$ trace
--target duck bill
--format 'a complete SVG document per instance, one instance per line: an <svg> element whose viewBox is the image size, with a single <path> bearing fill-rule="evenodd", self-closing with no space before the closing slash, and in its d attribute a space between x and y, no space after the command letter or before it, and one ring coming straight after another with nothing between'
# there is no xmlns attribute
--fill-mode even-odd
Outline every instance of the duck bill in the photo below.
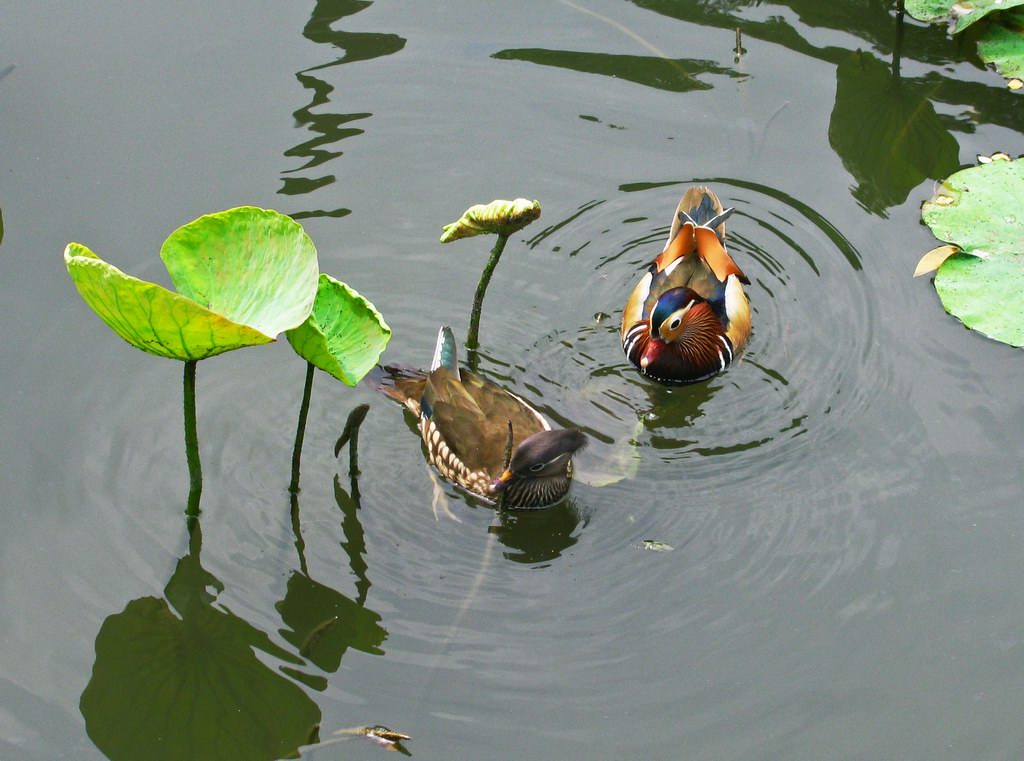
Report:
<svg viewBox="0 0 1024 761"><path fill-rule="evenodd" d="M492 482L491 486L493 494L501 493L509 487L514 478L514 475L511 470L506 469L499 477Z"/></svg>

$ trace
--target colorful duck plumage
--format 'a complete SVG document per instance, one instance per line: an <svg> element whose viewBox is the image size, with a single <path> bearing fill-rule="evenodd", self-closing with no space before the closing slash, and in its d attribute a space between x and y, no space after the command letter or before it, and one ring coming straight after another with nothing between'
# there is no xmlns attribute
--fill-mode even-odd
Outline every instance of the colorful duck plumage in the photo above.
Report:
<svg viewBox="0 0 1024 761"><path fill-rule="evenodd" d="M501 492L507 492L506 505L511 508L530 509L554 504L565 496L571 484L572 466L571 457L586 444L586 436L576 429L552 429L546 419L524 400L492 382L458 366L456 345L451 329L443 326L439 332L430 372L382 367L372 378L381 392L400 402L418 418L420 435L426 447L429 460L442 476L468 491L490 501L495 501ZM513 452L508 470L503 468L509 420L513 427Z"/></svg>
<svg viewBox="0 0 1024 761"><path fill-rule="evenodd" d="M634 289L625 306L620 334L624 352L631 363L644 375L662 383L683 384L705 380L724 370L735 358L746 344L751 328L751 312L743 284L749 281L725 249L725 222L734 210L724 209L717 195L707 187L692 187L686 191L677 208L668 240L662 252L649 266L647 272Z"/></svg>

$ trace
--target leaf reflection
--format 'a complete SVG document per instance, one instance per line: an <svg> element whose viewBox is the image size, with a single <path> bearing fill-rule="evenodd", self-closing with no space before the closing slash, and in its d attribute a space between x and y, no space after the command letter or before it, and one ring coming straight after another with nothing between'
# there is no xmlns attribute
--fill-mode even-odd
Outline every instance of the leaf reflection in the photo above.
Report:
<svg viewBox="0 0 1024 761"><path fill-rule="evenodd" d="M729 69L719 66L712 61L691 59L671 59L658 57L537 49L510 49L497 52L492 57L499 60L515 60L622 79L653 88L675 92L683 92L712 89L712 85L698 79L699 75L708 74L723 75L735 78L746 76Z"/></svg>
<svg viewBox="0 0 1024 761"><path fill-rule="evenodd" d="M829 130L830 143L858 184L852 195L869 211L885 216L885 209L903 203L913 189L929 178L942 178L959 168L959 146L919 88L903 83L891 73L889 67L867 52L855 52L841 63L837 70L837 93Z"/></svg>
<svg viewBox="0 0 1024 761"><path fill-rule="evenodd" d="M951 132L973 132L976 123L990 123L1016 130L1019 125L1019 104L1006 88L968 81L939 67L967 58L980 67L974 51L962 47L961 41L949 39L942 28L902 24L902 14L891 0L854 0L840 5L812 0L779 0L770 4L759 0L629 0L635 5L675 20L731 31L739 29L744 40L761 40L837 66L837 95L830 128L830 143L858 184L853 194L866 209L877 214L906 200L910 190L928 178L938 179L957 169L957 143ZM893 56L891 78L885 64L871 53L850 54L848 46L817 46L805 39L795 17L801 25L855 36L880 56ZM900 58L916 61L935 68L918 77L900 77ZM970 113L970 119L947 117L936 113L933 103L952 104ZM786 9L786 13L772 12L769 8Z"/></svg>
<svg viewBox="0 0 1024 761"><path fill-rule="evenodd" d="M165 598L145 597L130 601L124 610L107 618L96 637L96 658L91 679L81 697L80 707L89 737L111 761L145 758L149 761L232 761L257 761L289 757L302 745L317 741L321 711L299 686L262 662L254 653L254 648L285 662L301 665L302 661L276 645L262 632L215 602L224 585L201 566L199 526L194 524L191 552L181 558L165 590Z"/></svg>
<svg viewBox="0 0 1024 761"><path fill-rule="evenodd" d="M330 103L334 86L312 74L341 64L368 60L393 54L403 49L406 40L400 36L386 33L349 32L332 29L332 24L371 6L370 0L318 0L310 18L303 31L305 37L315 43L328 45L344 51L343 55L335 59L296 73L296 77L303 86L312 92L312 100L308 105L294 112L297 126L308 128L315 136L286 151L284 155L307 159L300 167L284 172L283 183L279 193L286 195L307 194L334 183L337 178L331 173L310 175L309 171L328 163L343 153L335 147L341 140L361 134L365 131L350 124L368 118L372 113L322 113L314 110ZM348 208L330 210L313 210L294 213L292 218L325 217L342 217L349 213Z"/></svg>

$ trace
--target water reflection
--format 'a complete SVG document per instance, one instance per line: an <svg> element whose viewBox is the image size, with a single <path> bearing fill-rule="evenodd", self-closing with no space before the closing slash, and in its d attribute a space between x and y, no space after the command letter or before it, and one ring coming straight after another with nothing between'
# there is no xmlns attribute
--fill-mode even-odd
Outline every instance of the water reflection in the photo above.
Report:
<svg viewBox="0 0 1024 761"><path fill-rule="evenodd" d="M322 673L336 673L348 649L379 655L387 633L378 614L365 605L371 585L365 558L366 548L359 516L358 469L353 466L347 491L336 477L335 492L345 538L341 544L356 582L354 599L314 579L308 569L301 532L298 493L292 493L292 517L299 568L289 575L285 595L275 606L284 626L278 632L291 649L274 644L269 636L215 601L225 586L201 566L202 536L198 519L189 519L189 551L178 563L162 598L144 597L131 601L123 611L107 618L96 638L96 657L92 677L79 702L90 739L112 761L124 759L254 761L293 757L300 747L319 744L321 710L300 685L322 692L329 685ZM253 651L258 650L282 663L277 669L264 663Z"/></svg>
<svg viewBox="0 0 1024 761"><path fill-rule="evenodd" d="M317 741L321 710L297 684L263 663L254 653L255 649L286 663L301 665L303 660L272 643L267 635L214 601L224 586L201 565L201 531L197 521L191 531L189 552L180 559L162 598L144 597L129 602L123 612L107 617L96 639L96 656L92 676L81 697L80 706L90 740L112 761L145 758L150 761L189 759L195 761L268 760L291 756L299 746Z"/></svg>
<svg viewBox="0 0 1024 761"><path fill-rule="evenodd" d="M364 10L372 4L369 0L318 0L303 33L306 38L318 44L325 44L344 51L343 55L332 60L296 73L296 77L303 86L312 92L312 99L308 105L294 112L297 125L308 128L316 136L286 151L285 156L307 159L301 166L284 172L283 185L278 192L285 195L305 195L334 183L337 178L332 173L311 172L343 154L336 146L341 140L364 133L362 129L350 124L369 118L371 113L325 113L314 110L331 102L332 85L313 73L351 62L364 61L396 53L404 47L406 40L400 36L386 33L349 32L332 29L332 25L341 19ZM316 217L341 217L350 213L347 208L298 211L290 215L297 219Z"/></svg>
<svg viewBox="0 0 1024 761"><path fill-rule="evenodd" d="M780 0L774 3L752 0L631 0L635 5L676 20L729 30L739 29L744 38L762 40L837 66L837 93L829 131L831 146L858 183L852 194L870 212L883 215L886 209L904 202L911 190L926 179L941 179L958 168L958 146L952 132L971 133L977 123L993 123L1016 130L1019 125L1019 106L1000 80L991 85L965 81L945 67L966 57L981 67L973 50L960 39L950 39L941 26L902 25L902 12L889 0L864 0L840 4L822 3L817 0ZM799 25L789 21L795 16L803 26L857 36L871 51L851 53L848 46L814 45L805 38ZM923 76L902 77L900 59L909 59L934 68ZM936 113L934 102L966 107L971 117L955 117ZM877 56L892 56L891 67ZM787 13L772 12L771 8L785 9Z"/></svg>
<svg viewBox="0 0 1024 761"><path fill-rule="evenodd" d="M947 129L949 119L941 119L920 85L904 84L900 75L902 42L904 37L903 13L901 9L897 14L891 67L887 66L869 53L858 51L850 54L837 66L837 93L829 129L830 143L858 184L852 195L870 212L884 216L886 208L903 203L913 189L926 179L945 177L959 169L959 145Z"/></svg>
<svg viewBox="0 0 1024 761"><path fill-rule="evenodd" d="M719 66L712 61L691 59L673 59L650 56L641 56L540 49L510 49L497 52L492 57L499 60L516 60L616 78L658 89L679 92L711 89L712 85L697 78L704 74L720 75L738 78L745 76L730 69Z"/></svg>
<svg viewBox="0 0 1024 761"><path fill-rule="evenodd" d="M488 532L508 549L502 553L505 558L514 562L530 565L544 564L556 559L577 542L579 529L585 525L575 499L570 498L545 510L520 512L505 511L497 514L496 523L488 528Z"/></svg>
<svg viewBox="0 0 1024 761"><path fill-rule="evenodd" d="M289 578L286 597L275 606L288 628L281 631L282 636L296 647L299 653L323 670L332 673L338 670L342 658L349 648L376 655L385 654L381 647L388 634L380 624L381 616L365 606L370 585L365 558L366 548L358 513L360 502L357 472L351 471L349 492L342 487L340 476L335 478L335 497L343 516L342 527L346 539L342 544L355 577L357 594L355 600L311 578L308 573L298 516L297 495L293 496L293 525L301 570L293 572Z"/></svg>

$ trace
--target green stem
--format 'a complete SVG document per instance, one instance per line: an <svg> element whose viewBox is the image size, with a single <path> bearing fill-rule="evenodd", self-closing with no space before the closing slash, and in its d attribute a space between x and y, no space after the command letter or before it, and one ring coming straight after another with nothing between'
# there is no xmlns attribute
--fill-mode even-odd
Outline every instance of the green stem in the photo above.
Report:
<svg viewBox="0 0 1024 761"><path fill-rule="evenodd" d="M304 553L305 547L305 543L301 531L301 525L299 505L299 501L297 492L293 492L289 494L290 502L290 506L291 520L294 540L294 545L298 553L300 564L300 570L302 574L308 576L308 569Z"/></svg>
<svg viewBox="0 0 1024 761"><path fill-rule="evenodd" d="M491 252L490 257L483 271L475 293L466 345L467 349L474 350L479 346L478 336L480 316L483 302L488 284L500 258L508 239L508 234L498 234L496 242Z"/></svg>
<svg viewBox="0 0 1024 761"><path fill-rule="evenodd" d="M197 360L185 361L183 384L184 422L186 455L190 477L190 487L186 515L191 519L197 518L200 511L199 506L202 489L202 474L198 442L196 408L195 383Z"/></svg>
<svg viewBox="0 0 1024 761"><path fill-rule="evenodd" d="M315 368L312 363L307 362L307 369L302 402L298 422L292 460L292 474L288 492L294 494L299 492L300 462L306 424L312 389Z"/></svg>

